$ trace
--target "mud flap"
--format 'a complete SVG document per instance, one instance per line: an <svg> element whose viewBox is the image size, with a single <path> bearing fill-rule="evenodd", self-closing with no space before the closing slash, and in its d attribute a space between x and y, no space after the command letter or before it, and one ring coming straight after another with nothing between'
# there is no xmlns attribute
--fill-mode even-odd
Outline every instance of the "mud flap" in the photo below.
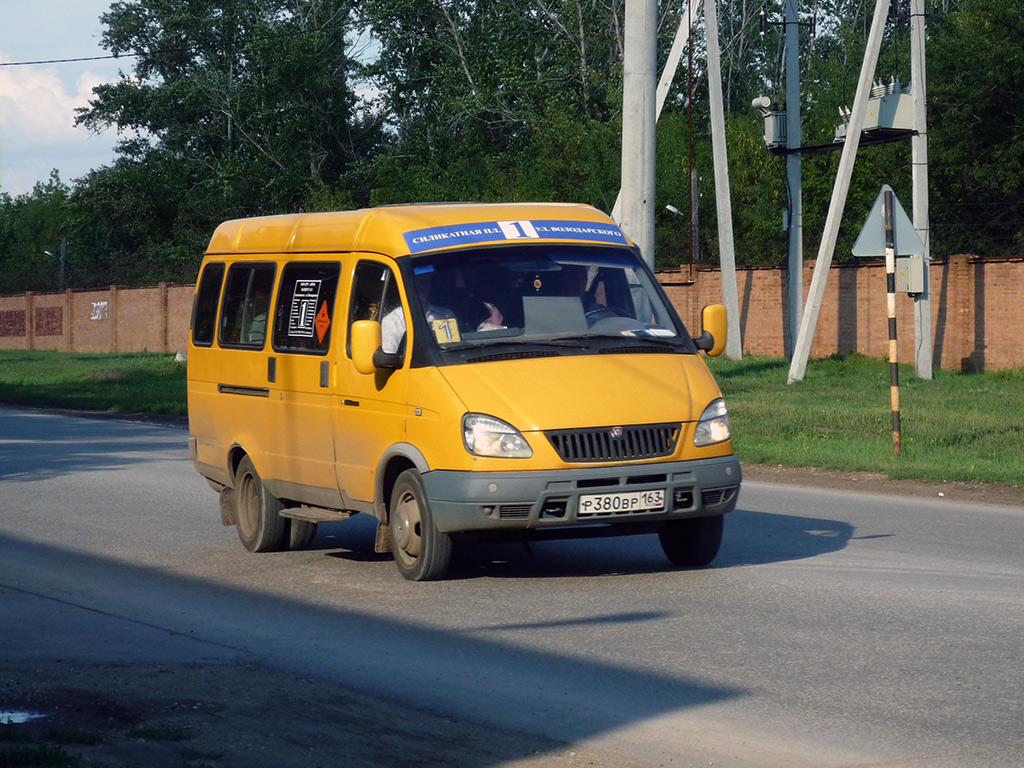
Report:
<svg viewBox="0 0 1024 768"><path fill-rule="evenodd" d="M230 488L225 488L221 491L219 499L221 519L224 526L232 526L237 524L234 489Z"/></svg>
<svg viewBox="0 0 1024 768"><path fill-rule="evenodd" d="M376 538L374 551L381 554L392 553L392 543L389 525L383 521L379 521L376 534Z"/></svg>

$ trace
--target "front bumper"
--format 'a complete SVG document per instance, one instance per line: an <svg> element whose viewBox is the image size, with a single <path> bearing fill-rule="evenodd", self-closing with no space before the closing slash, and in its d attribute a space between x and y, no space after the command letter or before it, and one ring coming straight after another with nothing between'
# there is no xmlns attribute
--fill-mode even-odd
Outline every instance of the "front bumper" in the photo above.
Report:
<svg viewBox="0 0 1024 768"><path fill-rule="evenodd" d="M653 523L682 518L725 514L736 507L741 479L740 464L734 455L720 458L651 464L526 472L490 473L436 470L425 473L422 478L430 503L434 523L440 531L447 533L554 529ZM581 495L665 490L664 509L621 512L581 513L579 499Z"/></svg>

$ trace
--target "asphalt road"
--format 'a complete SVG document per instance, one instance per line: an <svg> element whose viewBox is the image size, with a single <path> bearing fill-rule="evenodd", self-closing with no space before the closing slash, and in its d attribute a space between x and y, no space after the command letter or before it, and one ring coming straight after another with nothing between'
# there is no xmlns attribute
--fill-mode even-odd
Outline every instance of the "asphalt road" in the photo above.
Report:
<svg viewBox="0 0 1024 768"><path fill-rule="evenodd" d="M746 482L737 511L728 516L722 552L711 568L699 572L670 570L654 537L543 543L531 548L494 544L457 550L451 580L423 585L405 582L389 559L373 554L373 521L363 518L322 526L309 552L254 555L244 551L233 529L220 525L216 496L192 469L182 429L0 408L0 656L5 663L62 660L69 664L145 661L243 663L310 676L462 722L489 724L623 756L654 766L884 766L1008 768L1024 764L1024 508L843 492ZM509 754L488 764L503 765L523 756Z"/></svg>

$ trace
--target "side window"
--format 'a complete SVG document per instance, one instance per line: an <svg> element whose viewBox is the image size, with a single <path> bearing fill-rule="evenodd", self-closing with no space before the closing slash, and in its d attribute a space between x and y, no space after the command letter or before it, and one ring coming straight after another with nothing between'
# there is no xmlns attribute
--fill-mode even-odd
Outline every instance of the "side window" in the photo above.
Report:
<svg viewBox="0 0 1024 768"><path fill-rule="evenodd" d="M192 324L192 336L193 344L197 346L211 346L215 336L217 309L226 266L222 263L208 263L204 269L200 280L193 309Z"/></svg>
<svg viewBox="0 0 1024 768"><path fill-rule="evenodd" d="M273 346L275 350L325 355L329 349L335 303L340 271L340 263L290 263L283 269L278 295L273 332Z"/></svg>
<svg viewBox="0 0 1024 768"><path fill-rule="evenodd" d="M266 338L267 321L276 268L271 264L235 264L229 269L222 302L218 340L220 346L262 349Z"/></svg>
<svg viewBox="0 0 1024 768"><path fill-rule="evenodd" d="M392 353L401 351L404 347L406 331L405 318L395 277L391 269L387 265L371 262L362 262L357 266L353 286L349 324L362 320L380 321L382 329L382 348L385 352ZM351 357L351 348L347 352Z"/></svg>

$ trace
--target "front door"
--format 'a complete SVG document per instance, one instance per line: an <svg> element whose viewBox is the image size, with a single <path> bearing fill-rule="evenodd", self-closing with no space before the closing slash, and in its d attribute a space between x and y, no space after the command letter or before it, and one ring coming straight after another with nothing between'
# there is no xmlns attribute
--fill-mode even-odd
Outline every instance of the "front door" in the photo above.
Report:
<svg viewBox="0 0 1024 768"><path fill-rule="evenodd" d="M379 370L370 375L357 373L351 361L349 349L339 354L347 355L339 366L339 406L336 413L335 448L338 484L351 499L363 502L374 502L376 474L380 459L388 447L404 440L408 381L409 346L407 342L408 308L402 297L398 274L392 265L366 255L356 266L353 277L348 316L349 328L356 320L372 320L383 323L385 351L397 351L405 357L402 366L394 370Z"/></svg>

